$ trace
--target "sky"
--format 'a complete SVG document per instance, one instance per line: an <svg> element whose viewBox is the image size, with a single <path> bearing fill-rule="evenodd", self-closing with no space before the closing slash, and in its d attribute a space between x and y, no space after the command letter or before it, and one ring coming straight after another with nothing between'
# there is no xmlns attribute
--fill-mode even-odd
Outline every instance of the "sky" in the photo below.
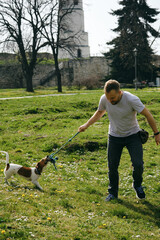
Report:
<svg viewBox="0 0 160 240"><path fill-rule="evenodd" d="M114 16L110 15L111 10L116 10L122 7L122 6L118 4L119 0L83 0L83 4L85 21L85 31L88 32L89 37L89 41L90 51L91 56L99 56L104 52L108 51L109 48L110 47L106 45L106 42L110 41L115 37L115 33L110 29L114 29L117 25L117 18ZM160 0L147 0L147 3L150 7L155 8L160 11ZM158 39L156 39L156 40L152 46L152 48L156 54L160 54L160 38ZM157 22L151 25L157 30L159 29L160 25L160 13L157 17ZM151 42L153 39L152 37Z"/></svg>

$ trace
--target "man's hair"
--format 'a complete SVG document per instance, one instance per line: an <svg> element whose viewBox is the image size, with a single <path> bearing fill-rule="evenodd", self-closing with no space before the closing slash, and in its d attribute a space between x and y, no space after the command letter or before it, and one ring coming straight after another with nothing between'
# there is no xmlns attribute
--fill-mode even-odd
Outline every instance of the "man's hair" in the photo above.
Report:
<svg viewBox="0 0 160 240"><path fill-rule="evenodd" d="M105 83L104 90L105 93L109 93L112 89L113 90L119 91L120 89L120 85L118 81L110 79L111 80L109 80Z"/></svg>

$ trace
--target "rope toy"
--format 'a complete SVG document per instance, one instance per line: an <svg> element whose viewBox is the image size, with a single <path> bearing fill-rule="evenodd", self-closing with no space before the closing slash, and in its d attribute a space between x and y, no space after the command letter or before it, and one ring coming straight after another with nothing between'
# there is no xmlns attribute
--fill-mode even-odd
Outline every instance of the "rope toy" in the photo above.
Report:
<svg viewBox="0 0 160 240"><path fill-rule="evenodd" d="M76 137L80 132L78 132L72 137L64 144L54 153L50 154L49 156L51 163L53 163L55 170L57 170L56 163L56 162L58 159L59 158L55 156L58 152L70 142L72 141L72 139Z"/></svg>

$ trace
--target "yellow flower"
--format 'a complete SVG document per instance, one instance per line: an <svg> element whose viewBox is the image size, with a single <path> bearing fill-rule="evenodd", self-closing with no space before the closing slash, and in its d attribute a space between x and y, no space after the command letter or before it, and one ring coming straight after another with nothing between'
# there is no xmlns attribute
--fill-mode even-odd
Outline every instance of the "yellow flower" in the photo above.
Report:
<svg viewBox="0 0 160 240"><path fill-rule="evenodd" d="M49 221L51 221L51 218L49 217L46 219Z"/></svg>
<svg viewBox="0 0 160 240"><path fill-rule="evenodd" d="M25 194L22 194L22 197L25 197Z"/></svg>
<svg viewBox="0 0 160 240"><path fill-rule="evenodd" d="M123 216L123 219L127 218L125 217L127 216Z"/></svg>
<svg viewBox="0 0 160 240"><path fill-rule="evenodd" d="M103 229L105 229L107 226L107 224L103 224L103 225L98 226L98 228Z"/></svg>
<svg viewBox="0 0 160 240"><path fill-rule="evenodd" d="M59 191L57 190L54 191L58 193L63 193L65 191L63 190Z"/></svg>
<svg viewBox="0 0 160 240"><path fill-rule="evenodd" d="M5 234L6 232L7 231L3 230L2 229L1 234Z"/></svg>
<svg viewBox="0 0 160 240"><path fill-rule="evenodd" d="M100 206L100 203L97 203L97 206Z"/></svg>
<svg viewBox="0 0 160 240"><path fill-rule="evenodd" d="M5 170L1 169L1 173L2 172Z"/></svg>
<svg viewBox="0 0 160 240"><path fill-rule="evenodd" d="M30 197L33 197L32 193L31 195L30 193Z"/></svg>
<svg viewBox="0 0 160 240"><path fill-rule="evenodd" d="M101 226L102 225L98 226L98 228L103 229L105 227L103 225Z"/></svg>

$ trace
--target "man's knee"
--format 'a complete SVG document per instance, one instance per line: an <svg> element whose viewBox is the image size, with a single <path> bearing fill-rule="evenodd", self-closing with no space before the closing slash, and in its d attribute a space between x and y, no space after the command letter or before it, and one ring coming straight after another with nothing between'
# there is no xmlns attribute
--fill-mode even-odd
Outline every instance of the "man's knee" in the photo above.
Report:
<svg viewBox="0 0 160 240"><path fill-rule="evenodd" d="M133 171L138 174L142 174L143 172L144 166L143 168L143 163L138 163L140 164L135 164L133 167Z"/></svg>

